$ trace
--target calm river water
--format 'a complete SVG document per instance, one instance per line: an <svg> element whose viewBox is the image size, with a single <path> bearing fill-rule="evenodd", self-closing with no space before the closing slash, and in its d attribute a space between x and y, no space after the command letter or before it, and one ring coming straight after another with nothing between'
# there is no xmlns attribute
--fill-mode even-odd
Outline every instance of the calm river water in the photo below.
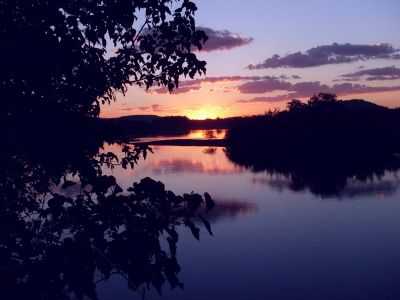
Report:
<svg viewBox="0 0 400 300"><path fill-rule="evenodd" d="M152 152L132 170L115 169L105 171L117 177L119 183L125 188L146 176L163 182L167 189L179 194L190 192L210 193L217 204L208 216L212 226L213 237L202 228L200 241L196 240L185 227L180 232L178 247L178 261L181 267L179 277L185 288L171 290L166 284L160 297L155 291L148 291L145 299L231 299L255 300L262 299L319 299L400 299L400 179L395 171L387 171L379 176L374 175L362 181L352 177L346 178L346 184L336 193L319 193L306 183L302 188L296 188L291 176L267 171L253 172L230 161L223 148L155 146ZM100 299L141 299L140 293L130 291L125 280L115 276L110 281L99 284L98 288ZM198 131L185 138L200 137L210 135ZM105 149L118 151L119 145L106 145ZM214 132L219 137L222 132ZM322 177L326 174L316 174Z"/></svg>

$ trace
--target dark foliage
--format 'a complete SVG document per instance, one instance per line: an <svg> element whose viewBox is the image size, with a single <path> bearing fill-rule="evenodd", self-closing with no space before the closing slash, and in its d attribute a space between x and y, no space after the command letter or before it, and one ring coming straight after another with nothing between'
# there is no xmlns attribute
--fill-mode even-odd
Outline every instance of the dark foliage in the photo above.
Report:
<svg viewBox="0 0 400 300"><path fill-rule="evenodd" d="M100 119L96 122L99 132L111 139L116 138L126 138L150 136L162 135L165 136L183 135L188 134L190 130L203 129L229 129L246 123L251 119L263 118L262 116L246 117L236 117L212 119L200 120L192 120L186 117L181 116L161 117L153 115L143 116L137 115L106 119Z"/></svg>
<svg viewBox="0 0 400 300"><path fill-rule="evenodd" d="M143 146L134 148L124 147L122 155L101 152L102 139L87 139L91 132L84 125L73 122L70 129L57 130L58 135L51 136L52 129L44 126L20 130L16 127L12 133L2 131L3 141L0 161L0 265L0 292L3 299L97 299L96 284L115 275L125 278L130 289L143 293L152 286L161 293L162 286L167 282L173 288L183 286L178 277L180 267L176 257L178 238L177 227L186 226L198 240L200 231L197 224L202 223L211 234L211 229L205 214L214 204L208 193L203 197L195 193L178 196L166 190L163 184L148 178L132 185L127 191L123 191L114 177L103 175L102 168L118 166L131 167L149 150Z"/></svg>
<svg viewBox="0 0 400 300"><path fill-rule="evenodd" d="M200 48L206 39L204 32L196 30L194 16L196 9L195 4L189 0L135 1L110 1L70 0L64 1L32 0L2 0L0 4L0 91L2 100L0 118L9 118L21 113L39 113L44 116L56 112L72 112L87 116L98 116L101 104L113 101L116 91L125 92L128 84L136 84L147 88L155 84L165 86L171 89L177 87L180 76L194 77L197 73L201 74L205 72L205 62L198 60L193 52L194 48Z"/></svg>
<svg viewBox="0 0 400 300"><path fill-rule="evenodd" d="M355 177L362 180L383 175L386 170L396 170L400 168L400 163L396 153L400 153L400 116L398 111L379 106L362 100L340 101L333 95L321 94L311 98L307 104L296 100L291 101L286 111L268 114L263 117L251 118L244 123L228 131L227 140L227 154L232 161L251 168L256 171L261 171L265 170L271 173L277 173L290 176L293 190L301 190L307 188L319 195L330 195L340 193L349 178Z"/></svg>
<svg viewBox="0 0 400 300"><path fill-rule="evenodd" d="M100 119L96 121L98 132L102 135L111 140L122 139L126 139L138 137L154 136L161 135L165 136L184 135L189 133L192 127L191 122L187 117L166 117L148 116L147 119L143 119L138 116L128 116L126 117L107 119Z"/></svg>
<svg viewBox="0 0 400 300"><path fill-rule="evenodd" d="M189 0L98 1L84 0L51 1L47 0L13 0L0 2L0 93L3 100L0 111L0 131L2 138L0 158L0 292L2 299L97 299L96 284L116 274L125 278L130 289L143 292L152 286L161 293L162 286L168 282L172 288L183 286L178 277L180 267L176 258L179 226L186 226L197 240L201 231L194 221L204 223L206 229L211 233L210 225L203 215L213 204L208 193L203 197L195 193L178 196L166 190L163 184L148 178L134 184L125 192L113 177L103 175L103 167L133 167L150 150L145 146L124 147L121 155L102 152L104 133L100 131L96 118L100 111L100 105L114 101L116 92L125 93L128 85L134 84L148 88L154 85L166 86L170 91L178 86L180 76L191 77L204 73L206 63L197 59L192 50L201 48L206 39L204 32L196 30L194 17L197 7Z"/></svg>

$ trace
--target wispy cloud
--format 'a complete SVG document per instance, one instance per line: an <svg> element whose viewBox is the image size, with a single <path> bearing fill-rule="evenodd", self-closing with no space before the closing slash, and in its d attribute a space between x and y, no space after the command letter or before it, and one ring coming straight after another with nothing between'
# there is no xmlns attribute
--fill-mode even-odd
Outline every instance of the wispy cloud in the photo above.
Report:
<svg viewBox="0 0 400 300"><path fill-rule="evenodd" d="M159 104L155 104L151 105L151 108L153 112L158 113L164 112L168 110L168 109L163 106Z"/></svg>
<svg viewBox="0 0 400 300"><path fill-rule="evenodd" d="M287 101L294 98L305 98L320 92L336 94L340 96L345 96L355 94L373 93L393 91L400 91L400 86L371 86L346 82L344 83L338 83L331 85L324 84L319 81L297 81L302 77L295 75L282 75L278 76L218 76L186 81L181 82L180 87L173 92L179 94L201 89L203 83L216 83L225 82L236 83L230 89L224 88L226 92L237 91L244 95L258 94L259 96L249 99L242 99L237 101L237 103L270 102L274 102ZM394 77L400 69L393 67L387 68L365 69L349 74L342 75L345 81L347 77L358 76L363 76L367 74L373 75L376 79L379 76L390 76ZM152 91L159 93L168 93L168 89L160 88ZM281 94L276 96L264 95L272 92L281 92Z"/></svg>
<svg viewBox="0 0 400 300"><path fill-rule="evenodd" d="M344 74L340 76L346 80L350 80L357 81L363 79L368 81L391 80L395 80L400 79L400 68L398 68L394 66L389 66L391 67L387 67L368 69L363 69L363 70L352 73Z"/></svg>
<svg viewBox="0 0 400 300"><path fill-rule="evenodd" d="M282 68L301 68L314 67L333 64L351 63L351 62L382 58L389 59L400 59L400 54L399 49L395 49L392 45L384 43L375 45L355 44L341 44L335 43L333 44L314 47L304 52L298 52L286 55L285 56L275 55L265 60L264 62L253 65L253 63L247 67L252 70L257 69Z"/></svg>
<svg viewBox="0 0 400 300"><path fill-rule="evenodd" d="M126 108L121 108L120 110L125 112L129 112L134 111L138 108L132 107L124 107Z"/></svg>
<svg viewBox="0 0 400 300"><path fill-rule="evenodd" d="M198 27L198 29L204 31L208 37L207 41L201 50L207 52L219 50L228 50L250 44L254 39L249 37L244 37L240 35L231 32L227 30L216 30L206 27Z"/></svg>
<svg viewBox="0 0 400 300"><path fill-rule="evenodd" d="M282 87L286 84L286 93L276 96L265 96L253 98L245 100L237 100L238 103L270 102L287 101L294 98L305 98L320 92L337 94L339 96L345 96L357 94L372 93L394 91L400 91L400 86L393 86L389 87L385 86L370 86L359 84L347 83L335 84L331 86L322 84L318 81L313 82L301 82L294 84L286 82L282 82ZM267 88L263 88L257 84L252 90L248 84L245 93L250 93L254 94L282 90L278 85L274 90L274 85L269 82L265 82Z"/></svg>
<svg viewBox="0 0 400 300"><path fill-rule="evenodd" d="M273 77L266 77L265 79L259 80L250 81L242 84L238 86L238 90L242 93L246 94L249 93L251 94L256 93L264 93L276 91L281 90L289 90L293 87L292 83Z"/></svg>
<svg viewBox="0 0 400 300"><path fill-rule="evenodd" d="M278 81L282 79L300 79L301 77L297 75L290 75L292 76L284 75L278 76L224 76L206 77L201 79L189 80L184 81L180 82L179 87L173 91L173 94L180 94L187 93L191 91L200 90L202 83L210 83L229 82L250 81L273 80ZM152 91L159 94L165 94L169 92L168 89L163 87L164 88L160 88L154 89Z"/></svg>
<svg viewBox="0 0 400 300"><path fill-rule="evenodd" d="M239 34L234 33L228 30L218 30L207 27L198 26L196 29L202 31L206 34L208 38L200 51L209 52L221 50L228 50L233 49L239 47L245 46L253 42L253 38L243 36ZM160 38L159 33L153 30L144 29L141 35L144 36L151 36L154 46L163 46L167 42L164 38ZM199 51L198 47L193 47L193 51Z"/></svg>
<svg viewBox="0 0 400 300"><path fill-rule="evenodd" d="M175 113L178 111L169 107L159 104L153 104L151 105L146 106L130 107L125 107L120 109L121 111L128 112L134 112L134 111L138 112L161 113Z"/></svg>
<svg viewBox="0 0 400 300"><path fill-rule="evenodd" d="M268 102L270 103L287 101L288 100L286 95L281 96L281 95L277 96L266 96L256 97L249 99L246 100L244 99L236 101L238 103L249 103L264 102Z"/></svg>
<svg viewBox="0 0 400 300"><path fill-rule="evenodd" d="M151 106L141 106L136 109L139 109L141 111L147 111L151 109Z"/></svg>

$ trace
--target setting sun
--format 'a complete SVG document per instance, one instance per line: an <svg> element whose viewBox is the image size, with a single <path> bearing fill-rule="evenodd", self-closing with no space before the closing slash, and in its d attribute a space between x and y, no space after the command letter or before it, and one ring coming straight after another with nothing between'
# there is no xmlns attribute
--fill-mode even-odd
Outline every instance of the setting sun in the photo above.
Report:
<svg viewBox="0 0 400 300"><path fill-rule="evenodd" d="M215 106L206 106L198 109L189 110L185 112L185 115L191 119L198 120L213 119L224 116L223 109L219 107Z"/></svg>

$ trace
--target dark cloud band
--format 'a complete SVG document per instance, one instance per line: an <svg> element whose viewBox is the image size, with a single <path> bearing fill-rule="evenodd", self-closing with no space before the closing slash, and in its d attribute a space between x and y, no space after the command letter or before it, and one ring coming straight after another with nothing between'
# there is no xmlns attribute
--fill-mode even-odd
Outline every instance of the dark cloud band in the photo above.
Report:
<svg viewBox="0 0 400 300"><path fill-rule="evenodd" d="M359 84L347 83L335 84L331 86L322 84L318 81L313 82L301 82L294 84L286 82L281 84L287 86L284 94L276 96L265 96L244 100L236 101L240 103L269 102L287 101L296 98L305 98L321 92L336 94L340 96L344 96L356 94L373 93L393 91L400 91L400 86L370 86ZM259 85L253 89L249 89L249 84L244 89L245 93L254 93L252 94L270 92L282 90L279 86L274 83L265 83L265 87L263 90ZM239 91L243 89L243 85L238 87Z"/></svg>
<svg viewBox="0 0 400 300"><path fill-rule="evenodd" d="M248 81L271 80L277 80L285 78L290 78L286 75L282 75L278 77L272 76L224 76L206 77L201 79L189 80L184 81L180 82L179 87L173 91L173 94L182 94L187 93L191 91L199 90L202 83L210 83L227 82ZM169 92L167 88L159 88L159 89L152 90L156 93L161 94L165 94ZM292 75L292 79L298 79L301 77L296 75Z"/></svg>
<svg viewBox="0 0 400 300"><path fill-rule="evenodd" d="M398 68L394 66L389 66L391 67L386 67L370 69L365 69L353 73L343 74L344 75L340 76L346 80L350 80L357 81L363 79L370 81L391 80L395 80L400 79L400 68Z"/></svg>
<svg viewBox="0 0 400 300"><path fill-rule="evenodd" d="M198 29L204 31L208 37L208 39L201 51L205 51L208 52L218 50L228 50L250 44L254 39L247 37L243 37L237 34L235 34L227 30L216 30L206 27L198 27Z"/></svg>
<svg viewBox="0 0 400 300"><path fill-rule="evenodd" d="M236 89L242 94L247 94L251 95L258 94L258 97L247 100L239 100L238 103L263 102L273 102L286 101L295 98L304 98L317 93L333 93L342 96L357 94L372 93L394 91L400 91L400 86L370 86L362 84L347 83L339 83L332 85L323 84L318 81L308 81L292 82L282 79L287 76L223 76L219 77L207 77L202 79L183 81L178 88L173 93L185 93L196 90L200 90L202 83L235 82L237 82ZM390 73L390 70L370 71L374 69L364 69L356 73L369 74L377 76L384 74ZM262 95L273 92L283 92L283 95L273 96L268 96ZM162 88L153 91L157 93L168 93L168 89ZM291 76L293 79L295 76Z"/></svg>
<svg viewBox="0 0 400 300"><path fill-rule="evenodd" d="M335 44L314 47L304 52L297 52L283 56L275 55L258 64L248 66L248 68L252 70L274 68L304 68L335 64L349 63L359 61L382 58L389 59L400 59L399 49L395 49L392 45L388 44L367 45L345 44Z"/></svg>

